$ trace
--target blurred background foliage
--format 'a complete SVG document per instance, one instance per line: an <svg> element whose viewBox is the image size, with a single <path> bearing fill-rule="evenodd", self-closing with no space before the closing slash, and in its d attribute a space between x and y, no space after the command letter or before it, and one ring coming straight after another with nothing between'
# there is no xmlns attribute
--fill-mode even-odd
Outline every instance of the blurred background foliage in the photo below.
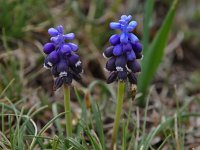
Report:
<svg viewBox="0 0 200 150"><path fill-rule="evenodd" d="M79 51L84 68L83 79L80 83L74 82L73 84L75 88L72 92L73 124L78 137L82 140L89 137L93 131L98 135L103 147L106 138L106 146L109 142L114 115L116 88L116 84L106 85L104 82L108 74L104 71L105 61L102 55L103 50L109 45L108 39L115 31L109 29L109 22L117 20L123 14L130 14L139 24L134 32L142 40L144 49L144 58L141 62L143 71L139 76L139 91L136 96L136 100L131 103L132 96L129 84L127 88L123 117L126 121L128 117L130 119L128 127L121 127L120 134L126 133L122 140L119 135L119 145L123 145L124 150L128 145L129 147L132 140L136 141L133 147L139 149L144 144L153 148L175 149L177 146L184 147L188 149L199 146L200 133L199 122L199 118L194 118L184 114L199 112L200 76L200 51L199 53L200 41L199 31L200 11L200 4L199 0L180 0L175 12L170 10L175 6L175 1L165 0L62 0L0 0L0 110L1 114L16 114L16 116L22 114L31 116L37 126L37 130L42 131L44 136L55 138L42 147L50 148L59 136L62 144L61 147L66 143L63 133L64 123L64 116L52 121L55 123L47 128L43 128L47 122L64 111L61 90L53 93L53 78L48 70L43 69L43 61L42 44L49 40L47 29L62 24L65 28L65 32L74 32L76 35L76 42L79 46ZM15 136L20 136L19 131L33 135L34 127L25 121L30 130L26 132L24 128L18 128L12 123L16 121L16 117L9 117L5 115L1 120L1 133L5 134L9 140ZM143 97L143 105L148 103L148 108L139 108L135 101L141 102ZM10 145L23 146L23 137L21 141L12 141ZM173 123L175 113L178 117L178 123ZM36 140L36 148L42 142L46 140L42 139L42 141ZM100 124L101 120L95 120L96 116L101 115L102 125ZM76 141L68 139L71 144L77 145ZM79 131L84 129L85 135L79 135ZM165 21L167 15L171 13L169 19ZM86 123L80 124L83 117ZM33 136L27 141L31 143ZM146 92L145 96L140 93L141 92ZM142 124L138 128L138 122ZM12 126L12 132L8 131ZM96 112L94 116L91 111ZM153 127L157 127L155 132ZM156 61L156 65L152 63ZM98 106L96 109L96 102Z"/></svg>

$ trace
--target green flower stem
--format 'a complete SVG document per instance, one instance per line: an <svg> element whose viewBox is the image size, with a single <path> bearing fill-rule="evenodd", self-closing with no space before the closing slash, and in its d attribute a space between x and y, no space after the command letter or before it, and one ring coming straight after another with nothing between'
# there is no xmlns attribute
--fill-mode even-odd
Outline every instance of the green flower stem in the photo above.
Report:
<svg viewBox="0 0 200 150"><path fill-rule="evenodd" d="M111 148L109 149L113 150L114 149L114 145L117 137L117 133L118 131L120 118L122 110L123 105L124 93L125 83L122 81L118 81L118 89L117 102L115 115L114 126L112 135L112 139Z"/></svg>
<svg viewBox="0 0 200 150"><path fill-rule="evenodd" d="M65 84L64 84L63 88L64 94L64 103L65 111L66 127L66 132L68 137L71 137L72 135L72 125L71 114L70 99L70 86L69 86Z"/></svg>

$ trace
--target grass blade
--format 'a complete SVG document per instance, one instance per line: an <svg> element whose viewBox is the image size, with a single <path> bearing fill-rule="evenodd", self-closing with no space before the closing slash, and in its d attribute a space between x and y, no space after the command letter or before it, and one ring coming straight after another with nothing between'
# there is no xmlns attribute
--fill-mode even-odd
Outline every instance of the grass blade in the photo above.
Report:
<svg viewBox="0 0 200 150"><path fill-rule="evenodd" d="M142 146L144 146L143 149L148 149L148 148L150 145L153 139L157 134L158 133L163 130L164 130L168 127L172 125L174 121L174 117L174 116L167 119L163 122L160 124L150 132L144 141L144 143L142 143ZM176 114L179 115L180 118L184 118L195 117L199 117L200 115L199 113L189 113L185 114Z"/></svg>
<svg viewBox="0 0 200 150"><path fill-rule="evenodd" d="M147 0L145 4L145 9L144 18L143 33L143 39L142 43L143 47L143 53L145 56L145 52L147 51L147 48L149 44L149 39L150 25L150 21L152 20L150 20L152 16L153 12L153 11L155 0Z"/></svg>
<svg viewBox="0 0 200 150"><path fill-rule="evenodd" d="M92 103L91 101L92 105L92 109L94 116L94 117L96 124L97 131L99 135L100 141L103 149L105 149L105 140L104 135L103 126L101 118L101 115L98 105L94 103L94 102L91 98Z"/></svg>
<svg viewBox="0 0 200 150"><path fill-rule="evenodd" d="M85 150L85 147L80 144L77 140L70 137L67 139L67 140L72 147L73 145L73 149L74 148L77 150Z"/></svg>
<svg viewBox="0 0 200 150"><path fill-rule="evenodd" d="M60 136L64 133L63 132L60 122L61 122L59 118L55 120L55 124L57 129ZM57 104L58 103L54 103L52 106L52 110L53 114L54 117L58 115Z"/></svg>
<svg viewBox="0 0 200 150"><path fill-rule="evenodd" d="M164 53L164 49L166 45L170 29L172 25L173 20L178 2L180 0L174 0L172 5L163 23L163 24L159 30L149 49L146 51L145 56L142 62L142 69L143 69L139 77L138 88L139 92L140 92L143 94L141 98L137 101L140 106L144 106L145 105L145 101L144 96L146 95L147 89L158 67L160 63Z"/></svg>
<svg viewBox="0 0 200 150"><path fill-rule="evenodd" d="M67 112L63 112L59 114L52 119L42 128L38 134L38 136L42 135L53 123L56 119L65 114ZM32 150L35 144L35 141L38 139L34 138L30 146L30 149Z"/></svg>
<svg viewBox="0 0 200 150"><path fill-rule="evenodd" d="M98 18L102 16L104 12L105 9L103 8L105 7L104 4L105 3L104 0L95 0L96 10L95 17Z"/></svg>

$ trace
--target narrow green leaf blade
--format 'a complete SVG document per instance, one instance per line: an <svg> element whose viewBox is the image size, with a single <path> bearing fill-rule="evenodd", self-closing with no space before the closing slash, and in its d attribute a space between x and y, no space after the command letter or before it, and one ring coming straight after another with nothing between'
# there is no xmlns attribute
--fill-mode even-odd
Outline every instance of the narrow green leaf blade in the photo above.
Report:
<svg viewBox="0 0 200 150"><path fill-rule="evenodd" d="M144 58L142 62L142 71L139 77L138 84L138 90L144 95L139 99L138 103L139 105L144 106L145 104L144 97L147 91L147 89L158 67L160 63L164 53L164 49L166 45L170 29L172 25L173 20L175 13L176 8L179 0L174 0L172 5L163 23L163 24L157 34L150 47L146 52Z"/></svg>
<svg viewBox="0 0 200 150"><path fill-rule="evenodd" d="M147 48L149 44L149 37L150 27L150 23L153 12L153 11L155 0L147 0L145 4L145 9L144 18L143 33L143 38L142 42L143 48L143 53L144 55L147 50Z"/></svg>
<svg viewBox="0 0 200 150"><path fill-rule="evenodd" d="M95 1L96 9L96 15L95 13L96 18L98 18L102 16L104 12L105 9L103 8L105 7L104 2L105 4L104 0L97 0Z"/></svg>
<svg viewBox="0 0 200 150"><path fill-rule="evenodd" d="M70 145L72 145L74 149L79 150L85 150L86 148L77 141L78 140L70 137L67 139L69 141Z"/></svg>
<svg viewBox="0 0 200 150"><path fill-rule="evenodd" d="M103 129L103 124L102 123L100 111L98 105L92 100L91 99L92 103L92 109L94 114L94 118L96 122L96 128L99 135L100 141L103 149L105 149L105 141Z"/></svg>

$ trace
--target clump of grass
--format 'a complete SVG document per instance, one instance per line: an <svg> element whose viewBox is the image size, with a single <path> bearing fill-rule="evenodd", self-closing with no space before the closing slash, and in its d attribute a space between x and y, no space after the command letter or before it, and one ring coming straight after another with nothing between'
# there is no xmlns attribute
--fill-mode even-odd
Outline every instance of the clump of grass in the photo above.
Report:
<svg viewBox="0 0 200 150"><path fill-rule="evenodd" d="M0 28L3 29L4 30L6 35L11 38L22 38L25 32L24 28L29 24L32 23L36 23L34 22L37 17L37 22L38 20L38 18L43 16L46 20L49 15L45 0L38 1L32 0L1 0L0 3L0 20L1 20L0 24ZM2 35L2 30L0 32Z"/></svg>
<svg viewBox="0 0 200 150"><path fill-rule="evenodd" d="M8 54L8 55L5 59L2 59L5 57L2 57L0 65L0 80L2 81L0 84L0 91L3 91L1 95L2 96L4 96L4 94L11 99L16 98L16 99L20 98L22 90L22 84L23 84L20 77L20 64L17 58L10 53L11 50L10 49L7 44L7 37L5 34L2 36L3 46L4 46L6 50L5 54ZM6 89L9 87L9 90ZM12 55L9 56L9 55L10 54ZM12 83L12 87L11 85Z"/></svg>
<svg viewBox="0 0 200 150"><path fill-rule="evenodd" d="M11 102L11 100L6 97L1 99L0 106L0 120L1 124L0 139L0 147L4 149L34 149L38 148L55 150L60 149L67 149L88 150L92 149L97 150L104 150L109 149L110 141L104 131L104 127L102 123L105 118L100 111L99 106L102 107L101 101L98 105L92 93L94 88L100 88L103 95L106 94L107 99L112 93L112 89L101 81L94 81L87 89L76 89L75 92L80 103L83 118L80 118L75 128L73 137L67 137L63 134L62 128L60 133L52 135L48 131L54 130L53 126L59 129L65 126L61 124L63 117L64 119L65 112L58 113L56 102L53 103L53 115L49 121L44 125L40 127L37 124L35 116L47 110L47 105L41 107L38 103L27 110L21 104L25 103L25 101L21 100L16 103ZM133 108L133 103L129 100L129 106L127 111L123 111L124 119L121 119L120 129L118 133L119 135L116 140L118 144L117 149L129 150L134 149L154 149L152 143L152 142L156 136L162 136L162 141L157 148L160 149L168 145L169 149L180 149L184 148L184 122L191 117L200 117L199 113L188 113L188 107L195 99L188 100L177 110L173 116L163 116L165 119L159 123L156 127L147 132L147 114L149 110L149 99L147 99L146 107L144 108L145 114L143 119L143 123L141 123L141 116L139 113L139 107ZM84 97L79 94L82 93L89 94L89 100L91 103L91 110L87 108L84 102ZM133 114L136 113L136 118L133 118L131 114ZM105 107L106 110L111 108ZM55 133L57 132L51 131Z"/></svg>

